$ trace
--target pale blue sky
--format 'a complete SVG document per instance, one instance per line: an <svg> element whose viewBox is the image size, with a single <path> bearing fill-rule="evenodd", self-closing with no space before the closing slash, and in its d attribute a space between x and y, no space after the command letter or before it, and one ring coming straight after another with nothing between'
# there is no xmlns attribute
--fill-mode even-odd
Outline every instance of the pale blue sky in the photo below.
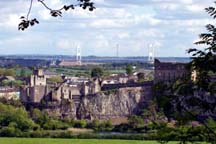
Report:
<svg viewBox="0 0 216 144"><path fill-rule="evenodd" d="M1 15L0 20L0 46L1 54L49 54L74 55L76 50L75 48L78 44L82 49L82 54L85 55L110 56L116 56L116 46L118 43L120 47L119 50L120 56L144 56L148 55L148 45L152 43L155 48L156 56L188 56L185 51L189 48L194 47L193 42L198 39L198 34L205 31L204 25L215 22L205 13L204 8L214 4L212 0L94 0L97 8L94 12L89 12L78 9L63 14L63 18L54 18L49 16L49 12L45 9L35 0L31 16L32 18L36 17L41 23L23 32L17 30L17 26L19 22L19 17L27 13L30 0L0 0L0 11ZM52 7L57 8L61 5L71 2L71 0L45 0L46 3Z"/></svg>

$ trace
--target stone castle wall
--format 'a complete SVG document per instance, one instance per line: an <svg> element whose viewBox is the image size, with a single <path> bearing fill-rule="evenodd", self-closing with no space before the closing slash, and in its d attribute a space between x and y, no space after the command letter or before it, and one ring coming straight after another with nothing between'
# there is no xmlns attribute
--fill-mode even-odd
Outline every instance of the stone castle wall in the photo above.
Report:
<svg viewBox="0 0 216 144"><path fill-rule="evenodd" d="M175 79L186 77L189 73L189 72L186 68L187 63L173 63L160 62L160 61L156 59L155 62L154 79L155 82L163 82L177 80Z"/></svg>

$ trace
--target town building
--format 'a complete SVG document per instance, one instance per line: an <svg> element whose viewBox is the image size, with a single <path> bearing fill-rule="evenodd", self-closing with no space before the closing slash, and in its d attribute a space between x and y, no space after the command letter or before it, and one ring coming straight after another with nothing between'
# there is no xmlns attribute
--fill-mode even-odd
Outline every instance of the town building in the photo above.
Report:
<svg viewBox="0 0 216 144"><path fill-rule="evenodd" d="M15 89L16 88L6 87L0 87L0 98L4 98L10 100L11 99L18 100L20 98L20 94L19 90Z"/></svg>
<svg viewBox="0 0 216 144"><path fill-rule="evenodd" d="M0 78L0 82L5 81L5 80L8 81L15 81L15 78L12 76L1 76Z"/></svg>

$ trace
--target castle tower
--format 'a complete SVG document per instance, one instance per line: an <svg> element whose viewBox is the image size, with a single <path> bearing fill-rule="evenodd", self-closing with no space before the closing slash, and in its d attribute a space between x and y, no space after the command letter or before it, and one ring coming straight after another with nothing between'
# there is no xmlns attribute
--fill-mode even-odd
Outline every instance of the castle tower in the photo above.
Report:
<svg viewBox="0 0 216 144"><path fill-rule="evenodd" d="M33 75L31 75L30 80L30 86L46 86L46 76L44 75L44 71L41 69L36 69L38 70L34 70Z"/></svg>
<svg viewBox="0 0 216 144"><path fill-rule="evenodd" d="M80 64L81 66L82 62L81 49L79 45L78 44L76 51L76 61L79 66Z"/></svg>

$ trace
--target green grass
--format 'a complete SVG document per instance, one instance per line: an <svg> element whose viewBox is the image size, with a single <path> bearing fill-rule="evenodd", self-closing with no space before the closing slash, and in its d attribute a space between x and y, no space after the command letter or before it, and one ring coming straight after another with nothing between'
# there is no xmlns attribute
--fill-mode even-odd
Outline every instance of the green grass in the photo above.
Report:
<svg viewBox="0 0 216 144"><path fill-rule="evenodd" d="M86 139L53 139L31 138L0 138L0 144L160 144L155 141L142 141L118 140L96 140L90 139L92 140ZM174 142L172 142L168 144L177 144Z"/></svg>

